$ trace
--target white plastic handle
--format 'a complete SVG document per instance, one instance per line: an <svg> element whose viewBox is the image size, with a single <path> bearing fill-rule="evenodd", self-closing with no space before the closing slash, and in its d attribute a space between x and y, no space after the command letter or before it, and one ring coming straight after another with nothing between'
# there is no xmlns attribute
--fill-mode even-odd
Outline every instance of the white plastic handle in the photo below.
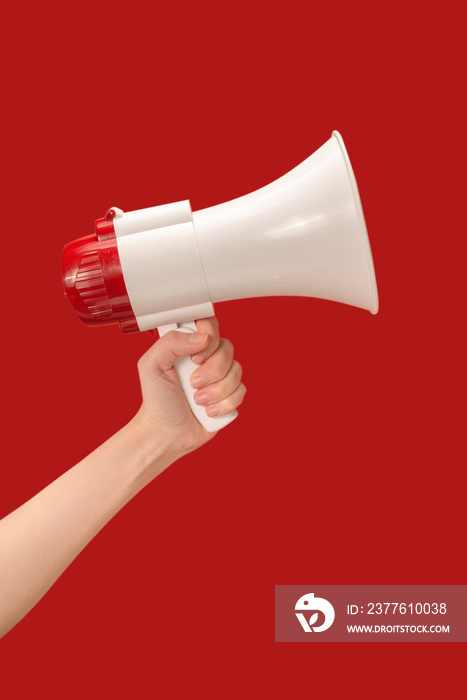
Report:
<svg viewBox="0 0 467 700"><path fill-rule="evenodd" d="M228 414L223 416L210 417L206 413L206 407L196 404L194 400L194 395L195 391L192 387L190 381L191 374L200 366L192 361L190 355L178 358L174 365L180 385L181 385L190 408L197 419L207 432L216 432L228 425L238 416L238 412L235 410ZM185 333L190 333L197 332L195 320L181 324L170 324L158 327L158 332L161 337L168 332L174 330Z"/></svg>

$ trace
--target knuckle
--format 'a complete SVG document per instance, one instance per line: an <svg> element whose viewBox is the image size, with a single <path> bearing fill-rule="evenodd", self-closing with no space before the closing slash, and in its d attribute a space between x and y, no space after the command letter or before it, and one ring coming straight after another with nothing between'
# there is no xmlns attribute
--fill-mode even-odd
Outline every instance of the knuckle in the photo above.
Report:
<svg viewBox="0 0 467 700"><path fill-rule="evenodd" d="M243 373L243 369L239 362L235 360L234 360L232 364L232 369L234 373L234 375L238 383L240 382Z"/></svg>
<svg viewBox="0 0 467 700"><path fill-rule="evenodd" d="M223 339L222 338L221 343L224 349L227 353L228 355L233 356L234 351L234 347L232 342L228 339Z"/></svg>
<svg viewBox="0 0 467 700"><path fill-rule="evenodd" d="M221 380L211 385L210 390L214 401L219 402L224 401L228 399L229 392L223 380Z"/></svg>
<svg viewBox="0 0 467 700"><path fill-rule="evenodd" d="M221 414L225 415L231 412L235 409L235 404L230 397L228 398L223 400L219 405L221 409Z"/></svg>
<svg viewBox="0 0 467 700"><path fill-rule="evenodd" d="M199 330L203 329L203 330L209 334L210 338L210 342L219 342L219 325L218 321L216 317L210 317L208 318L202 319L199 325Z"/></svg>
<svg viewBox="0 0 467 700"><path fill-rule="evenodd" d="M241 386L236 393L236 397L235 406L236 407L240 406L243 402L245 397L246 391L246 387L242 384Z"/></svg>
<svg viewBox="0 0 467 700"><path fill-rule="evenodd" d="M179 331L174 330L167 332L164 336L163 335L161 340L165 340L165 344L172 345L174 345L181 341L179 340L183 340L185 339L181 336L185 335Z"/></svg>
<svg viewBox="0 0 467 700"><path fill-rule="evenodd" d="M218 383L216 384L215 384L210 387L210 391L209 393L212 401L217 402L223 400L224 396L222 389L222 386Z"/></svg>
<svg viewBox="0 0 467 700"><path fill-rule="evenodd" d="M213 353L217 351L221 344L221 341L217 333L215 336L211 336L210 339L210 344L211 352Z"/></svg>

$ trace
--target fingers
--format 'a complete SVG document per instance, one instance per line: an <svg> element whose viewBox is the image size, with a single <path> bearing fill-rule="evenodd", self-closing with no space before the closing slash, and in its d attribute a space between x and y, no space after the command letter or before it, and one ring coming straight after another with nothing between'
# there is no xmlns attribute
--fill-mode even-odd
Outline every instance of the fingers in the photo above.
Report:
<svg viewBox="0 0 467 700"><path fill-rule="evenodd" d="M242 383L232 394L221 401L206 407L206 412L209 417L223 416L231 412L239 406L243 401L246 392L246 388Z"/></svg>
<svg viewBox="0 0 467 700"><path fill-rule="evenodd" d="M203 388L195 392L194 399L197 404L206 406L206 412L208 416L224 415L229 413L240 405L244 398L246 391L245 386L241 383L242 371L241 365L237 362L233 360L226 375L218 381L207 385Z"/></svg>
<svg viewBox="0 0 467 700"><path fill-rule="evenodd" d="M199 389L207 385L217 382L227 375L233 361L233 345L229 340L221 339L216 352L203 363L199 368L195 370L191 376L191 384L194 389Z"/></svg>
<svg viewBox="0 0 467 700"><path fill-rule="evenodd" d="M241 365L233 359L233 344L229 341L221 338L217 349L191 376L190 381L192 386L196 391L193 398L197 404L205 406L207 415L211 416L224 415L231 412L241 404L246 392L245 386L241 383L242 371Z"/></svg>
<svg viewBox="0 0 467 700"><path fill-rule="evenodd" d="M209 345L209 336L207 332L195 333L181 333L178 331L171 331L160 338L140 359L138 365L140 369L149 371L159 374L167 371L172 368L177 358L186 355L198 354L204 350Z"/></svg>
<svg viewBox="0 0 467 700"><path fill-rule="evenodd" d="M181 333L177 331L172 331L162 336L140 359L138 365L140 369L162 374L172 368L177 358L186 355L191 355L196 364L202 362L213 354L219 346L219 331L218 320L214 317L196 321L198 333Z"/></svg>
<svg viewBox="0 0 467 700"><path fill-rule="evenodd" d="M196 364L201 364L215 352L219 346L220 341L219 334L219 325L216 317L210 317L212 318L201 319L196 321L196 324L198 332L208 333L209 337L209 344L200 352L194 352L191 357L192 361Z"/></svg>

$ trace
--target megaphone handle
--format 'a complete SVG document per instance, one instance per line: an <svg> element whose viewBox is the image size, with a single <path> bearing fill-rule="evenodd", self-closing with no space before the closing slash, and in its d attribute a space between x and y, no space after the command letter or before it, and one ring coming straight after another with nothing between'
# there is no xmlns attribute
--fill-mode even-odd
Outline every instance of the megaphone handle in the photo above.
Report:
<svg viewBox="0 0 467 700"><path fill-rule="evenodd" d="M179 382L192 412L207 432L216 432L228 425L238 416L238 412L235 410L228 414L223 416L210 417L206 413L206 407L196 404L194 400L194 395L195 391L192 387L190 381L191 375L199 366L192 361L190 356L184 356L177 359L174 365ZM185 333L190 333L197 332L196 321L192 321L179 324L169 324L157 328L160 336L170 331L175 330Z"/></svg>

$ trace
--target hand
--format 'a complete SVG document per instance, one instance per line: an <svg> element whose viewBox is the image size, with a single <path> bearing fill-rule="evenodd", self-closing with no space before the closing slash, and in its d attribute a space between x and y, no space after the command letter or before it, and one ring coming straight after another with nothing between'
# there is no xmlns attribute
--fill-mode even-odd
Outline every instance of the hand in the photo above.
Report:
<svg viewBox="0 0 467 700"><path fill-rule="evenodd" d="M138 364L143 400L142 405L136 417L145 430L151 432L159 441L161 436L173 446L178 456L188 453L210 440L217 433L208 433L195 418L189 407L179 383L173 366L177 358L184 355L191 355L193 361L200 366L191 376L192 387L196 390L194 397L197 404L206 406L208 415L224 415L235 409L242 403L246 389L241 381L242 371L240 364L233 359L233 347L230 341L219 338L218 321L214 318L197 320L198 334L188 334L172 331L160 338L141 358Z"/></svg>

